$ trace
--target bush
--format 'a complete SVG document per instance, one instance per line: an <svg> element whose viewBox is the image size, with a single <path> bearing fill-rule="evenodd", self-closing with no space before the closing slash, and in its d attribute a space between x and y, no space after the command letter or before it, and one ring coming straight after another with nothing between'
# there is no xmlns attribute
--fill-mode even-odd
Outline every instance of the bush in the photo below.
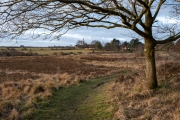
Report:
<svg viewBox="0 0 180 120"><path fill-rule="evenodd" d="M77 52L78 54L82 54L82 52Z"/></svg>
<svg viewBox="0 0 180 120"><path fill-rule="evenodd" d="M74 54L72 53L74 52L69 52L70 55Z"/></svg>
<svg viewBox="0 0 180 120"><path fill-rule="evenodd" d="M59 53L62 55L70 55L74 53L72 52L65 52L67 53L64 52Z"/></svg>
<svg viewBox="0 0 180 120"><path fill-rule="evenodd" d="M9 50L7 51L6 49L5 51L2 51L0 52L0 56L38 56L38 53L34 53L31 51L27 53L23 52L21 52L14 50Z"/></svg>
<svg viewBox="0 0 180 120"><path fill-rule="evenodd" d="M58 55L57 52L53 52L52 56L53 55L57 55L56 56Z"/></svg>

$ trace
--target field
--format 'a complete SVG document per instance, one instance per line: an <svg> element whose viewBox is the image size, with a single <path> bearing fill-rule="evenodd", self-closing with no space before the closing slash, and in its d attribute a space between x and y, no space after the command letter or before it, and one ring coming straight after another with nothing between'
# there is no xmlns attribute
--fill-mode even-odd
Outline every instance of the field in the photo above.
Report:
<svg viewBox="0 0 180 120"><path fill-rule="evenodd" d="M97 96L95 97L79 97L82 99L86 99L86 101L82 102L82 106L77 109L85 111L86 105L92 102L94 98L98 98L98 103L103 97L96 97L100 95L106 96L106 91L112 97L105 98L108 100L103 101L111 105L106 109L110 110L110 117L115 120L119 119L121 120L132 119L143 120L147 119L158 120L163 120L167 119L172 120L180 120L180 98L179 94L180 88L180 66L179 59L169 56L165 53L157 53L157 71L159 83L159 87L156 91L148 90L145 86L145 64L144 57L137 56L133 53L104 53L86 54L89 52L79 51L75 51L83 53L79 55L60 55L38 56L20 56L0 57L0 119L10 119L14 120L25 119L32 119L32 115L37 116L33 111L41 110L42 103L49 99L53 96L63 94L62 88L66 90L72 86L78 86L71 89L79 91L79 89L86 91L86 88L88 89L87 93L93 93L89 96ZM90 92L92 88L87 87L92 85L98 86L92 89L98 92L94 93ZM107 76L113 76L114 76L103 82L103 78ZM102 85L99 83L105 83L109 80L108 84ZM81 84L87 86L85 87L77 87ZM88 81L95 81L92 83L85 83ZM42 111L38 113L46 115ZM92 118L89 114L88 119ZM104 117L96 117L100 119ZM96 112L101 113L101 110ZM96 107L92 105L91 108ZM66 116L72 116L71 114ZM104 106L101 108L105 109ZM87 111L89 111L88 107Z"/></svg>
<svg viewBox="0 0 180 120"><path fill-rule="evenodd" d="M75 54L86 54L90 52L92 52L92 50L84 49L69 49L65 50L67 49L53 48L46 48L48 47L42 48L44 47L39 48L33 47L31 49L31 47L24 49L19 47L17 48L12 48L0 47L0 52L7 51L12 51L10 52L15 51L27 53L30 52L36 53L40 55L62 55L63 53L66 54L70 54L68 55Z"/></svg>

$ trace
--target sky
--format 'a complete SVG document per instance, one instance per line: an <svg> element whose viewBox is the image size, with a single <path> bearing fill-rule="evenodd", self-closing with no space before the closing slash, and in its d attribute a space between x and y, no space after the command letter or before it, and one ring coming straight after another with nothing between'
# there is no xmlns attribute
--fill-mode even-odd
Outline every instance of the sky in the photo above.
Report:
<svg viewBox="0 0 180 120"><path fill-rule="evenodd" d="M77 30L71 30L69 31L60 38L60 40L43 40L40 38L36 38L38 39L32 40L31 38L28 34L24 35L26 36L26 38L22 39L20 38L16 41L17 40L9 41L5 40L5 39L0 42L0 46L18 46L22 45L29 46L55 46L72 46L76 45L76 44L78 40L83 40L83 38L85 42L89 44L92 40L96 40L101 41L102 44L105 43L109 42L115 38L121 41L129 41L133 38L130 38L127 36L122 35L121 33L125 34L129 34L129 31L125 30L126 29L116 28L112 29L96 28L88 28L82 27ZM27 40L27 36L29 36L29 39Z"/></svg>
<svg viewBox="0 0 180 120"><path fill-rule="evenodd" d="M0 46L18 46L22 45L27 46L43 47L52 46L72 46L76 45L76 44L78 40L82 40L84 39L86 43L90 44L92 40L97 40L104 44L108 42L109 42L115 38L121 41L121 42L125 41L129 41L128 42L133 38L129 36L138 37L137 34L132 31L126 30L128 29L118 28L109 29L101 28L92 28L82 27L76 30L72 30L68 31L65 35L62 36L60 40L43 40L40 38L35 39L35 40L30 37L28 33L27 32L24 36L24 38L20 38L17 40L13 40L9 41L5 39L1 40L0 42ZM166 11L160 11L160 13L158 17L157 16L157 20L163 23L166 23L167 21L168 12ZM171 20L167 22L172 23L176 22L175 20L171 19ZM143 41L144 40L140 41L143 42ZM25 39L28 38L30 39Z"/></svg>
<svg viewBox="0 0 180 120"><path fill-rule="evenodd" d="M75 30L71 30L69 31L60 38L60 40L42 40L41 38L33 39L31 37L28 33L22 36L25 36L21 38L21 37L17 40L13 40L9 41L5 39L4 39L0 42L0 46L18 46L22 45L27 46L38 46L42 47L53 46L75 46L78 40L83 40L83 38L85 42L89 44L94 40L97 40L104 44L113 40L114 38L120 40L121 42L128 41L129 41L134 38L128 36L132 36L136 38L138 37L136 33L130 30L125 29L121 28L115 28L111 29L99 28L82 27ZM37 33L40 33L42 31L37 31Z"/></svg>

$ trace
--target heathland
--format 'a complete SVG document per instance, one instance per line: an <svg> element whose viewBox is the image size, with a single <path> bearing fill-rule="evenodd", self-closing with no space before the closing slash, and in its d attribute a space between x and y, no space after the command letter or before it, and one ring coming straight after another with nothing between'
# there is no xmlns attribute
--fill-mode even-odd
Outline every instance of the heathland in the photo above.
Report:
<svg viewBox="0 0 180 120"><path fill-rule="evenodd" d="M71 119L78 120L85 119L90 120L94 119L105 120L119 120L147 120L180 120L180 98L179 94L180 90L180 62L179 57L171 56L165 51L158 51L156 54L156 62L159 87L154 90L150 90L145 87L145 61L143 56L134 53L112 52L108 52L96 51L92 53L90 50L51 50L34 48L25 51L21 50L16 50L15 54L11 51L5 52L1 49L0 66L0 119L7 120L5 119L18 120L30 119L37 120L45 119L52 120L58 119L67 120Z"/></svg>

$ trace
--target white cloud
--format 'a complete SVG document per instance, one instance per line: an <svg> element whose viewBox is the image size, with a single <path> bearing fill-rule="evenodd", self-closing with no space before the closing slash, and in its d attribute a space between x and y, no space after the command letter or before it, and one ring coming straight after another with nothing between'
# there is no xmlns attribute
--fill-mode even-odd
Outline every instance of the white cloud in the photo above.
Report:
<svg viewBox="0 0 180 120"><path fill-rule="evenodd" d="M130 41L132 38L125 36L119 33L127 34L129 33L125 30L121 28L110 29L98 28L87 28L89 29L82 28L81 30L81 28L77 30L72 30L67 32L67 33L63 35L59 41L53 40L54 41L46 40L41 40L41 38L36 39L32 39L30 36L30 33L32 32L28 31L28 32L24 34L24 37L17 40L18 42L17 44L16 41L7 42L6 40L3 40L3 42L0 42L0 46L18 46L22 45L29 46L51 46L55 45L58 46L62 46L75 45L78 40L80 40L84 39L86 43L91 43L92 40L97 40L104 43L109 42L115 38L121 41ZM39 30L35 32L33 33L43 33L43 31ZM30 39L25 39L28 38Z"/></svg>
<svg viewBox="0 0 180 120"><path fill-rule="evenodd" d="M157 17L157 20L161 21L163 23L171 24L175 24L179 22L179 20L172 18L168 18L164 16L160 16L162 17Z"/></svg>
<svg viewBox="0 0 180 120"><path fill-rule="evenodd" d="M16 41L7 42L7 41L5 38L1 43L0 41L0 46L6 46L20 45L22 44L28 46L43 46L62 45L75 45L78 40L82 40L83 39L88 43L89 43L93 40L98 40L102 42L109 42L114 38L118 39L121 41L130 41L132 38L130 36L134 37L138 36L137 34L133 32L129 33L130 32L126 29L120 28L111 29L97 28L92 28L82 27L75 30L68 31L65 35L63 35L59 41L51 41L47 39L46 41L40 39L42 38L35 39L35 40L30 37L30 34L34 33L36 34L40 34L43 36L42 34L48 31L45 31L41 29L39 29L35 31L27 31L23 36L24 39L17 39L18 43L16 45ZM158 16L156 20L159 20L159 22L171 24L178 23L176 22L180 23L180 21L175 19L168 19L170 13L169 12L171 9L171 7L167 7L163 8L162 6L162 8L159 12ZM117 20L112 18L109 20L113 21ZM53 35L58 35L58 33L57 33ZM125 35L129 35L129 37L127 36L123 36Z"/></svg>

